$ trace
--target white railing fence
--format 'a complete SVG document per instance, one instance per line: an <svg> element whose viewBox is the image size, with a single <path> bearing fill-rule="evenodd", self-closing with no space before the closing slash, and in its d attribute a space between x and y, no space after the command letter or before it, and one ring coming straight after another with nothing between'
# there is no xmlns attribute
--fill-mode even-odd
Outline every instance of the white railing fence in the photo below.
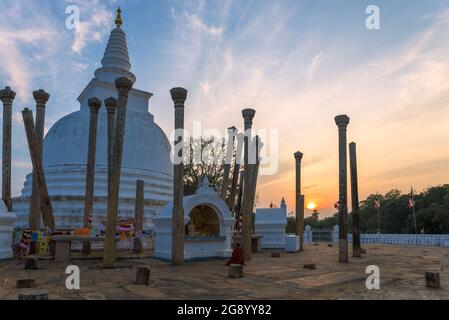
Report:
<svg viewBox="0 0 449 320"><path fill-rule="evenodd" d="M419 235L411 234L361 234L361 243L385 244L406 245L431 246L436 246L449 247L449 234L417 234ZM306 226L304 233L304 243L312 243L312 231L310 226ZM333 229L332 234L332 242L337 243L339 238L339 228L337 224ZM348 234L348 241L352 243L352 234Z"/></svg>

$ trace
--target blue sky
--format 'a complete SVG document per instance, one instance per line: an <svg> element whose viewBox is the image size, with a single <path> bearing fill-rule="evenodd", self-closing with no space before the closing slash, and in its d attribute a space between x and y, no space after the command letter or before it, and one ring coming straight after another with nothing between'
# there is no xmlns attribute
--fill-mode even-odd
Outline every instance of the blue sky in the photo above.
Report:
<svg viewBox="0 0 449 320"><path fill-rule="evenodd" d="M259 188L261 206L279 202L283 195L292 209L294 204L294 167L293 153L298 150L304 151L303 182L306 197L316 202L323 213L329 214L337 196L337 132L333 119L336 114L347 113L351 118L347 138L358 143L361 186L361 197L376 191L385 192L394 187L407 191L412 184L419 189L449 181L449 80L449 1L361 1L357 0L337 1L262 0L244 1L190 1L94 0L54 1L32 0L16 1L0 0L0 86L10 85L18 94L14 105L13 150L13 194L19 195L25 176L31 169L20 111L24 106L33 106L32 91L42 87L52 95L47 110L47 129L61 117L79 108L76 98L93 76L93 72L99 65L114 19L116 7L121 5L133 71L138 78L135 87L155 93L149 104L156 121L167 133L172 129L172 108L169 89L175 86L185 86L189 91L186 125L201 119L204 126L223 130L232 125L243 126L240 109L250 105L256 109L255 128L279 129L279 169L277 175L261 177ZM76 31L65 29L66 7L73 4L81 9L80 28ZM380 9L380 30L370 31L365 26L367 5L377 5Z"/></svg>

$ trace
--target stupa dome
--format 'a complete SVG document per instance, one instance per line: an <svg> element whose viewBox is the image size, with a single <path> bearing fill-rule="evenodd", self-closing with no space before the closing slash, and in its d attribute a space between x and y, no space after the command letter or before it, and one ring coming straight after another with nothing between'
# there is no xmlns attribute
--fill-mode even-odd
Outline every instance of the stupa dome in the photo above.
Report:
<svg viewBox="0 0 449 320"><path fill-rule="evenodd" d="M107 191L107 115L104 100L110 97L117 98L117 90L115 86L115 79L125 76L133 81L137 80L131 70L125 34L121 28L121 21L111 32L103 58L101 67L96 70L94 77L78 97L81 109L60 119L51 127L44 140L43 154L45 175L56 221L57 227L74 227L82 225L85 189L88 143L90 111L88 105L88 99L95 97L104 102L98 114L96 149L93 216L95 221L104 220L106 215ZM154 121L154 117L148 110L151 93L133 88L129 93L125 129L121 177L119 213L121 219L133 217L136 188L136 180L145 180L145 221L149 222L171 198L173 193L172 174L173 167L170 158L171 147L166 135ZM32 175L28 174L21 197L14 199L14 210L17 214L19 224L28 225L29 198L31 194Z"/></svg>

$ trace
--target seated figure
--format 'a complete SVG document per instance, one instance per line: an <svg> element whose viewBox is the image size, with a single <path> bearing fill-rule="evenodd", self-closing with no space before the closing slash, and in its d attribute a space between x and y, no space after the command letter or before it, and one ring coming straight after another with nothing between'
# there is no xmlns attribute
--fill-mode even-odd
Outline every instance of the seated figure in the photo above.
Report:
<svg viewBox="0 0 449 320"><path fill-rule="evenodd" d="M227 263L228 266L232 264L235 264L244 265L244 252L239 243L237 241L234 245L234 247L231 258L230 259Z"/></svg>

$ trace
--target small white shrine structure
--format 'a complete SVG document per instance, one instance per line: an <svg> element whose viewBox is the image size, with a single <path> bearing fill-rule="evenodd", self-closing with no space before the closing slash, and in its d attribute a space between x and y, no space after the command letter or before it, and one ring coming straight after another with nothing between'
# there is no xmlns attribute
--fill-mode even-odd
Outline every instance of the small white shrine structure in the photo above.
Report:
<svg viewBox="0 0 449 320"><path fill-rule="evenodd" d="M287 214L287 209L286 204L283 198L281 202L280 208L262 208L256 209L255 220L255 234L262 236L261 243L262 249L284 249L285 247L286 236Z"/></svg>
<svg viewBox="0 0 449 320"><path fill-rule="evenodd" d="M16 217L13 213L8 212L7 208L2 200L0 200L0 260L4 259L8 259L12 257L12 248L11 250L13 238L12 236L14 228Z"/></svg>
<svg viewBox="0 0 449 320"><path fill-rule="evenodd" d="M183 197L185 232L184 257L185 260L208 258L227 258L231 256L232 252L232 227L234 223L234 219L226 203L220 198L219 193L209 186L209 180L204 178L195 195ZM169 202L163 209L160 215L153 219L156 235L154 257L166 260L171 260L172 244L172 221L173 203Z"/></svg>

